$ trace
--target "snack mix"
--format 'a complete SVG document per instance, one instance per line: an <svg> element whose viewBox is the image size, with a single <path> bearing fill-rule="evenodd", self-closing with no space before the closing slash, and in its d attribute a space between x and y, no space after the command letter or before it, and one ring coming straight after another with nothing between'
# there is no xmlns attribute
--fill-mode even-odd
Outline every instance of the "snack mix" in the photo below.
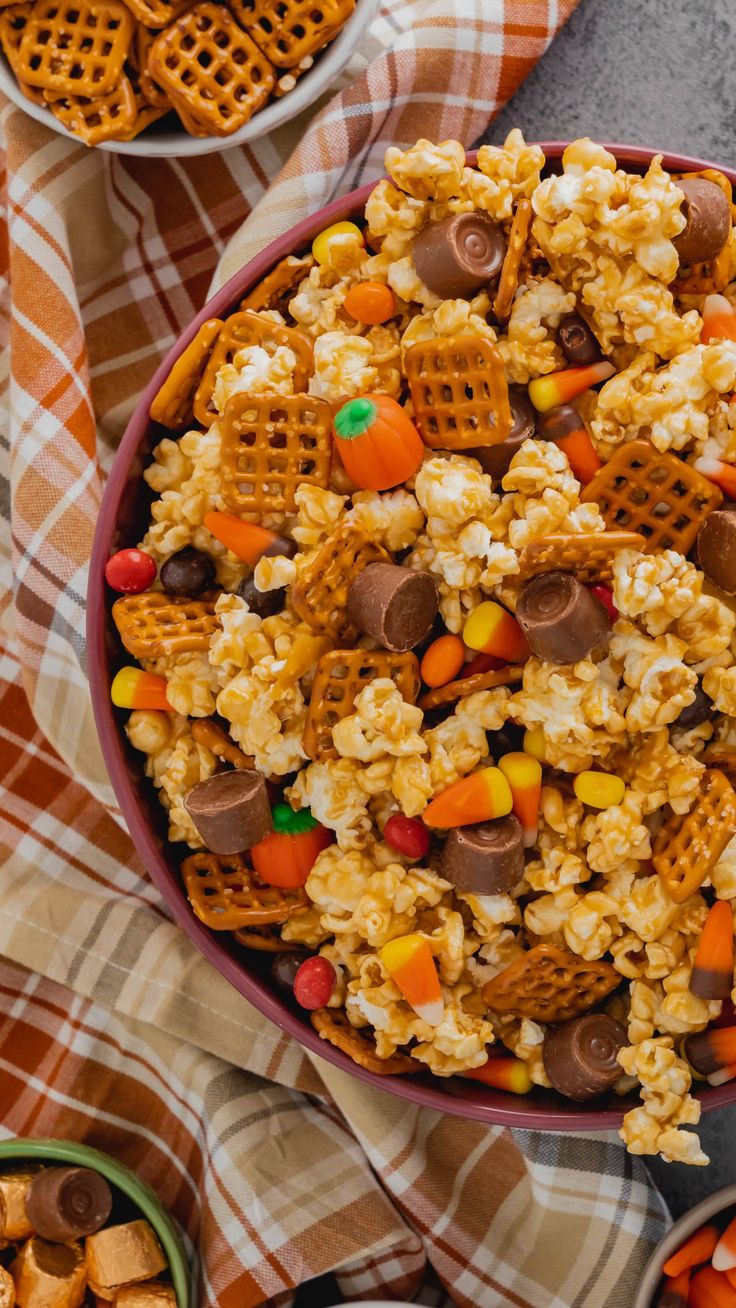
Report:
<svg viewBox="0 0 736 1308"><path fill-rule="evenodd" d="M145 1218L130 1219L130 1203L114 1195L101 1173L79 1166L44 1166L23 1164L0 1174L0 1243L4 1256L0 1268L0 1302L7 1308L42 1305L46 1308L77 1308L90 1301L114 1304L116 1308L176 1308L175 1290L167 1278L168 1262L154 1230ZM121 1208L120 1221L115 1208Z"/></svg>
<svg viewBox="0 0 736 1308"><path fill-rule="evenodd" d="M692 1084L736 1077L733 919L736 873L736 283L730 186L717 171L670 177L656 156L643 176L624 172L606 149L584 138L567 147L557 174L515 129L502 147L482 146L472 167L457 141L394 148L359 220L338 222L280 263L225 320L205 322L152 403L159 439L144 477L154 497L146 536L106 565L124 655L110 692L163 806L193 912L213 929L235 933L236 946L270 952L273 983L307 1011L321 1036L374 1072L464 1077L522 1095L538 1086L577 1102L640 1091L620 1130L631 1152L703 1165Z"/></svg>
<svg viewBox="0 0 736 1308"><path fill-rule="evenodd" d="M67 130L91 147L107 140L130 141L162 117L175 112L181 127L194 137L227 137L242 127L272 99L285 97L313 64L318 53L337 36L355 9L356 0L231 0L79 0L26 0L18 4L3 0L0 9L0 46L23 94L29 101L46 107Z"/></svg>

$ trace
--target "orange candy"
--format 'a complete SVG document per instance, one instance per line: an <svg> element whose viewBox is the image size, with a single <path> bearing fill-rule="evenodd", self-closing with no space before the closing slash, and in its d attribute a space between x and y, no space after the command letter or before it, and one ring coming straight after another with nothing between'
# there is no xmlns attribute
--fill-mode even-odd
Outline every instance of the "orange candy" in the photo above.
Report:
<svg viewBox="0 0 736 1308"><path fill-rule="evenodd" d="M704 456L694 459L693 468L719 487L728 498L736 498L736 467L712 457Z"/></svg>
<svg viewBox="0 0 736 1308"><path fill-rule="evenodd" d="M733 1272L736 1268L736 1219L735 1217L723 1232L713 1254L712 1265L717 1271L726 1272Z"/></svg>
<svg viewBox="0 0 736 1308"><path fill-rule="evenodd" d="M513 803L512 811L521 823L524 834L524 846L529 849L536 842L538 831L538 817L542 783L542 771L541 762L524 752L510 752L499 759L498 766L508 782L511 790Z"/></svg>
<svg viewBox="0 0 736 1308"><path fill-rule="evenodd" d="M423 460L424 447L420 434L405 409L391 397L377 393L356 397L344 403L335 415L334 424L335 446L347 474L358 487L373 490L385 490L401 484L416 472Z"/></svg>
<svg viewBox="0 0 736 1308"><path fill-rule="evenodd" d="M477 606L466 621L463 632L463 641L471 649L499 657L510 663L522 663L529 657L530 651L524 634L515 618L509 612L494 601L486 601Z"/></svg>
<svg viewBox="0 0 736 1308"><path fill-rule="evenodd" d="M728 901L718 899L709 910L695 957L690 982L690 989L693 994L706 999L724 999L730 996L734 981L734 925L732 908Z"/></svg>
<svg viewBox="0 0 736 1308"><path fill-rule="evenodd" d="M235 515L219 511L211 511L204 516L204 525L217 540L244 562L255 565L269 547L273 546L279 539L277 534L257 524L249 522Z"/></svg>
<svg viewBox="0 0 736 1308"><path fill-rule="evenodd" d="M119 670L111 683L110 693L113 704L117 707L134 710L147 710L174 711L166 696L167 682L161 677L134 666L126 666Z"/></svg>
<svg viewBox="0 0 736 1308"><path fill-rule="evenodd" d="M507 815L512 809L512 794L507 780L498 768L489 766L456 782L429 803L421 816L427 826L447 829L482 822Z"/></svg>
<svg viewBox="0 0 736 1308"><path fill-rule="evenodd" d="M580 429L565 436L559 437L553 442L566 454L571 470L579 482L584 485L591 481L602 466L602 462L593 445L585 424L581 421Z"/></svg>
<svg viewBox="0 0 736 1308"><path fill-rule="evenodd" d="M705 1266L696 1273L691 1281L688 1300L689 1308L736 1308L736 1291L725 1274L717 1271L711 1266Z"/></svg>
<svg viewBox="0 0 736 1308"><path fill-rule="evenodd" d="M705 297L702 312L703 325L700 340L705 344L717 339L728 339L736 341L736 310L722 294L710 294Z"/></svg>
<svg viewBox="0 0 736 1308"><path fill-rule="evenodd" d="M510 1056L492 1056L480 1067L462 1071L462 1077L475 1080L492 1087L523 1095L531 1091L533 1084L527 1064L523 1060Z"/></svg>
<svg viewBox="0 0 736 1308"><path fill-rule="evenodd" d="M719 1239L719 1233L716 1225L709 1224L703 1226L693 1233L675 1253L663 1265L663 1274L668 1277L677 1277L683 1271L710 1259L715 1249Z"/></svg>
<svg viewBox="0 0 736 1308"><path fill-rule="evenodd" d="M464 664L465 647L463 641L456 635L447 634L438 638L430 645L422 658L420 668L422 679L427 686L433 688L445 685L454 679Z"/></svg>
<svg viewBox="0 0 736 1308"><path fill-rule="evenodd" d="M356 284L348 292L344 300L344 306L347 313L359 322L370 325L378 325L392 317L396 310L395 296L389 287L381 283L368 281Z"/></svg>
<svg viewBox="0 0 736 1308"><path fill-rule="evenodd" d="M389 974L405 999L419 1016L430 1025L438 1026L444 1017L444 1005L437 970L428 940L420 933L412 933L389 941L380 949L380 957Z"/></svg>

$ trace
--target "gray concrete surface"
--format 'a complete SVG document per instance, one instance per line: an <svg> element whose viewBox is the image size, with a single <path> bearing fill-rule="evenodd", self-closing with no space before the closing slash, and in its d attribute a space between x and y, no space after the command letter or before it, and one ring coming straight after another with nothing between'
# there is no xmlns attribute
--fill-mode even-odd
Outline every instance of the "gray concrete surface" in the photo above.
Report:
<svg viewBox="0 0 736 1308"><path fill-rule="evenodd" d="M602 140L657 146L732 165L736 164L736 74L732 65L736 44L736 0L584 0L540 63L484 135L485 141L500 142L512 126L520 126L528 139L567 139L584 134ZM699 1131L712 1166L700 1169L655 1162L650 1166L675 1216L721 1186L736 1181L736 1106L704 1117Z"/></svg>

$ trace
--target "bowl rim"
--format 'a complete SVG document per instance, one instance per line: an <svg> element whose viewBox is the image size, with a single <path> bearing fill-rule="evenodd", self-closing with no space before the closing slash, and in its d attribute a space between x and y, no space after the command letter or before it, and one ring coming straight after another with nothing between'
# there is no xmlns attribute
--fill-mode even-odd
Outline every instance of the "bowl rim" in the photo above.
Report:
<svg viewBox="0 0 736 1308"><path fill-rule="evenodd" d="M194 1301L193 1275L179 1230L174 1218L148 1184L130 1168L103 1151L82 1143L63 1139L14 1137L0 1142L0 1160L43 1160L84 1166L96 1171L134 1202L154 1229L166 1253L177 1301L177 1308L189 1308Z"/></svg>
<svg viewBox="0 0 736 1308"><path fill-rule="evenodd" d="M685 1240L710 1218L730 1207L736 1205L736 1183L732 1183L709 1195L679 1217L656 1247L644 1270L634 1303L631 1308L652 1308L654 1294L661 1278L663 1265Z"/></svg>
<svg viewBox="0 0 736 1308"><path fill-rule="evenodd" d="M285 1002L249 974L192 912L173 866L159 849L140 806L127 768L122 738L109 695L110 680L105 636L107 623L104 565L111 551L120 504L128 482L128 475L149 425L149 406L175 361L207 319L222 316L284 256L306 245L321 229L362 207L376 183L377 178L334 200L280 236L240 269L202 308L168 352L141 395L120 442L103 494L91 556L87 597L86 639L91 697L102 752L117 801L139 856L174 918L211 964L262 1014L312 1052L364 1082L416 1104L484 1123L545 1131L593 1131L620 1127L626 1107L587 1107L508 1094L462 1078L412 1077L381 1076L371 1073L324 1040L304 1019L290 1011ZM647 165L655 154L662 154L665 168L679 173L717 167L736 185L736 171L698 158L644 147L618 143L605 145L622 164ZM736 1081L698 1093L704 1109L710 1110L736 1101ZM548 161L559 161L568 141L539 142ZM468 162L475 162L477 152L467 151Z"/></svg>
<svg viewBox="0 0 736 1308"><path fill-rule="evenodd" d="M376 14L381 0L358 0L355 9L337 36L316 59L315 65L300 78L294 90L280 98L272 100L242 127L228 137L191 137L182 127L150 136L143 134L131 141L104 141L91 148L110 153L142 158L190 158L203 156L254 142L276 130L297 116L330 87L346 66ZM45 105L37 105L23 94L4 54L0 50L0 89L13 103L36 121L81 146L83 142L56 119Z"/></svg>

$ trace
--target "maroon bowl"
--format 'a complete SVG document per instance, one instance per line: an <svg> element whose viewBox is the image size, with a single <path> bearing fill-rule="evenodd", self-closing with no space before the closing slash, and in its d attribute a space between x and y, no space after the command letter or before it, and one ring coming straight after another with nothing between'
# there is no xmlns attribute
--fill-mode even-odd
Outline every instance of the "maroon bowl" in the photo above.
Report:
<svg viewBox="0 0 736 1308"><path fill-rule="evenodd" d="M176 849L166 842L166 817L143 771L140 754L130 748L122 728L126 715L111 704L109 688L123 654L110 614L112 597L104 583L104 564L114 550L137 543L146 530L151 495L141 477L154 445L167 433L149 420L150 403L176 360L208 317L225 317L283 256L305 249L322 229L334 222L360 215L374 184L370 183L331 203L268 246L207 303L166 356L141 397L123 437L104 494L91 558L87 610L88 669L94 711L104 756L114 791L139 855L175 919L214 967L260 1012L315 1053L362 1080L419 1105L492 1124L543 1130L579 1131L617 1128L634 1099L611 1096L588 1105L577 1105L538 1087L526 1096L517 1096L457 1077L445 1079L429 1075L378 1077L355 1064L348 1056L318 1037L304 1012L275 990L268 973L270 956L239 948L226 933L212 932L197 919L188 904L179 873ZM634 171L644 171L655 150L616 144L608 146L622 164ZM664 153L666 169L685 172L716 166L735 184L736 171L695 158ZM705 1111L736 1102L736 1082L698 1092ZM542 143L547 160L557 165L567 142Z"/></svg>

